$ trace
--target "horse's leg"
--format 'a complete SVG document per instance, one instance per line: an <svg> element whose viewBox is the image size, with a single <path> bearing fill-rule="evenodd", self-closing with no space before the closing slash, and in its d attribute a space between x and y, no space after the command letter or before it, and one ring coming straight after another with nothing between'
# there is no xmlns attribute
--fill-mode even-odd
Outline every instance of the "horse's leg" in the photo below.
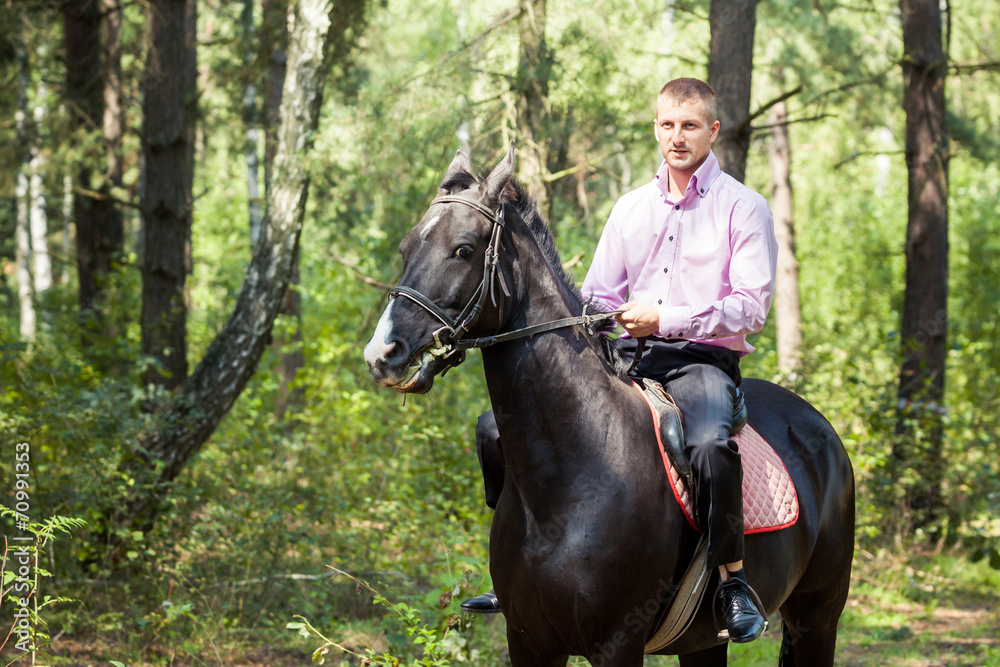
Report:
<svg viewBox="0 0 1000 667"><path fill-rule="evenodd" d="M593 667L642 667L644 659L644 643L635 642L631 644L620 645L614 641L614 637L623 637L624 633L616 633L609 641L598 645L598 650L587 658Z"/></svg>
<svg viewBox="0 0 1000 667"><path fill-rule="evenodd" d="M845 585L832 592L828 591L805 594L792 594L781 608L783 621L781 649L779 659L779 667L830 667L834 666L838 622L847 598L848 586Z"/></svg>
<svg viewBox="0 0 1000 667"><path fill-rule="evenodd" d="M568 655L564 655L545 657L540 656L532 649L528 645L519 633L508 628L507 634L509 655L511 667L566 667L568 660Z"/></svg>
<svg viewBox="0 0 1000 667"><path fill-rule="evenodd" d="M678 656L680 667L726 667L728 659L728 644L724 643L713 647L692 653L683 654Z"/></svg>

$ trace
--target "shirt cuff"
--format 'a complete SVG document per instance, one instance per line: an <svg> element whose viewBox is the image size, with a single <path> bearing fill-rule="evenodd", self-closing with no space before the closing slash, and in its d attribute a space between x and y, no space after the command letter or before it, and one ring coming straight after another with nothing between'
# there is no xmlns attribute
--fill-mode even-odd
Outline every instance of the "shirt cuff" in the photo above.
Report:
<svg viewBox="0 0 1000 667"><path fill-rule="evenodd" d="M693 338L695 334L695 325L690 316L690 308L683 306L659 306L659 328L658 332L660 336L667 339L674 338Z"/></svg>

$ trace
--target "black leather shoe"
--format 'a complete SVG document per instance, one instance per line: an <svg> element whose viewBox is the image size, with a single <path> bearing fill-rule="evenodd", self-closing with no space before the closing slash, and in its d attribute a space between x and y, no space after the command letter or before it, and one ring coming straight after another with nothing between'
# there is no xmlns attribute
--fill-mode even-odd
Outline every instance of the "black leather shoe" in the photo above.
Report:
<svg viewBox="0 0 1000 667"><path fill-rule="evenodd" d="M495 591L491 590L483 594L474 597L461 603L460 608L464 612L484 614L495 613L499 613L501 610Z"/></svg>
<svg viewBox="0 0 1000 667"><path fill-rule="evenodd" d="M722 601L722 606L729 640L735 643L746 643L754 640L761 636L768 627L767 621L762 611L759 600L747 582L742 568L737 572L729 572L729 580L720 585L718 595Z"/></svg>

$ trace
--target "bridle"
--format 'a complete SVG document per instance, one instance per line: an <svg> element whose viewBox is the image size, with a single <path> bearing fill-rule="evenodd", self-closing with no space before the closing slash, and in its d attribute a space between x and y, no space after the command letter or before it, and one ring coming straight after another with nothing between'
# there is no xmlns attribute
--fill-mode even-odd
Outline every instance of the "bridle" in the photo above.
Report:
<svg viewBox="0 0 1000 667"><path fill-rule="evenodd" d="M457 318L452 318L441 308L422 293L406 286L397 286L389 290L388 298L405 297L420 306L443 325L432 334L434 343L428 350L433 356L443 359L455 358L450 365L455 366L464 361L465 351L474 348L483 348L515 339L582 324L589 328L593 324L606 321L622 311L589 314L556 320L486 337L467 339L463 338L479 319L488 296L493 306L499 308L498 326L503 326L503 299L497 300L496 287L498 283L505 298L510 298L511 294L502 273L498 271L500 238L505 226L505 210L503 202L498 209L494 210L473 199L459 195L443 195L434 199L431 204L459 203L472 208L485 216L492 224L491 238L485 253L483 279Z"/></svg>

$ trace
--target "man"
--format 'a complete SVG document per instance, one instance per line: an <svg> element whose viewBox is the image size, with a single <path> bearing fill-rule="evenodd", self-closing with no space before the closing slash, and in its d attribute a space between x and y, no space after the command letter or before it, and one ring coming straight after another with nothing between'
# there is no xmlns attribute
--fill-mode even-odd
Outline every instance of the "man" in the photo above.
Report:
<svg viewBox="0 0 1000 667"><path fill-rule="evenodd" d="M731 642L748 642L759 637L766 627L762 610L757 608L743 570L742 468L737 444L729 438L737 387L740 383L739 359L753 351L745 337L762 329L772 299L777 251L771 214L766 199L723 172L710 148L719 131L714 90L701 80L683 78L666 83L658 95L654 133L664 160L653 181L621 197L610 215L583 286L583 294L607 310L626 309L616 318L626 332L623 353L634 351L638 339L646 338L644 355L633 374L660 381L684 414L685 447L694 475L700 517L709 539L709 567L719 567L725 619ZM467 611L491 611L499 608L489 593L462 604ZM481 419L476 438L488 437L489 426Z"/></svg>

